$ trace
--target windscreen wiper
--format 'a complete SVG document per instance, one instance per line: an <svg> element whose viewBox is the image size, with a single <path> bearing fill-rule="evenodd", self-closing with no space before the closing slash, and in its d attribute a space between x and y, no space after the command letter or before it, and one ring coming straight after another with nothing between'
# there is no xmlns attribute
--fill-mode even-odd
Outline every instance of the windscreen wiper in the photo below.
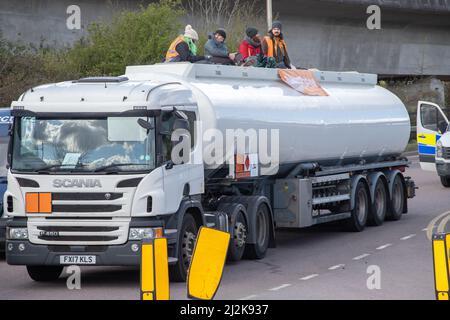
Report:
<svg viewBox="0 0 450 320"><path fill-rule="evenodd" d="M103 166L98 168L93 171L95 172L99 172L112 168L127 166L148 166L148 164L138 163L127 163L129 164L123 163L125 164L112 164Z"/></svg>
<svg viewBox="0 0 450 320"><path fill-rule="evenodd" d="M38 173L45 173L50 172L51 169L58 168L71 167L69 168L74 169L78 167L84 167L87 165L81 164L74 165L64 164L57 164L53 165L50 165L40 168L35 171Z"/></svg>

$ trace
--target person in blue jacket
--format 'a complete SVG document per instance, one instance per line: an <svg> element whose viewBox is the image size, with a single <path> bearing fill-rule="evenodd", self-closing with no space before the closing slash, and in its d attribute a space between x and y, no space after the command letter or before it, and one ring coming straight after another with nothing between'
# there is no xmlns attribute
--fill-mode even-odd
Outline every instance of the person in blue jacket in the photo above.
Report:
<svg viewBox="0 0 450 320"><path fill-rule="evenodd" d="M205 56L210 58L210 62L216 64L231 65L235 65L236 53L230 53L225 41L227 36L225 29L218 29L214 34L210 35L208 40L205 45Z"/></svg>

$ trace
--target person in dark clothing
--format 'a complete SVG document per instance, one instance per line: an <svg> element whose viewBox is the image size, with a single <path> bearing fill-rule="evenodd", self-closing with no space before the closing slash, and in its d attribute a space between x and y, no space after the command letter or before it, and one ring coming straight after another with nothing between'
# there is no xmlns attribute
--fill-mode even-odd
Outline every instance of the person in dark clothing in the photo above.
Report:
<svg viewBox="0 0 450 320"><path fill-rule="evenodd" d="M272 25L272 29L269 31L268 36L264 37L262 44L262 50L265 57L269 59L275 59L276 65L277 68L281 68L288 69L292 68L291 63L284 38L282 32L282 24L278 21L274 21Z"/></svg>
<svg viewBox="0 0 450 320"><path fill-rule="evenodd" d="M210 57L210 60L212 63L228 65L235 65L236 54L230 53L227 46L225 42L226 38L226 31L223 29L218 29L215 33L210 36L209 39L205 45L205 56Z"/></svg>
<svg viewBox="0 0 450 320"><path fill-rule="evenodd" d="M193 63L201 61L206 59L206 57L197 54L197 48L196 43L199 38L197 32L188 24L185 29L185 34L177 37L171 44L166 54L165 62L189 62Z"/></svg>

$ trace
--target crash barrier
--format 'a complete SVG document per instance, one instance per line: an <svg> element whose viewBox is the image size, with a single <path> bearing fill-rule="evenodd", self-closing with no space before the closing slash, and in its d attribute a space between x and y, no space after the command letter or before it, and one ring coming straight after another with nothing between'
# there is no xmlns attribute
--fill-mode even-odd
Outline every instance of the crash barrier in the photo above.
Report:
<svg viewBox="0 0 450 320"><path fill-rule="evenodd" d="M450 284L449 280L450 264L449 257L450 259L450 234L434 234L432 239L433 253L434 271L434 275L436 295L436 300L449 300L449 290Z"/></svg>
<svg viewBox="0 0 450 320"><path fill-rule="evenodd" d="M144 240L141 247L141 300L170 300L170 295L168 265L167 238L158 238L154 239Z"/></svg>
<svg viewBox="0 0 450 320"><path fill-rule="evenodd" d="M226 232L216 230L204 227L201 227L198 234L193 253L188 273L187 286L188 298L193 299L208 300L212 300L217 292L221 281L230 241L230 234ZM142 244L141 257L141 300L170 300L168 266L167 239L163 238L145 240Z"/></svg>
<svg viewBox="0 0 450 320"><path fill-rule="evenodd" d="M194 249L189 270L187 284L188 298L204 300L212 300L216 294L222 278L223 271L227 256L228 248L230 241L230 234L226 232L221 231L204 227L201 226Z"/></svg>

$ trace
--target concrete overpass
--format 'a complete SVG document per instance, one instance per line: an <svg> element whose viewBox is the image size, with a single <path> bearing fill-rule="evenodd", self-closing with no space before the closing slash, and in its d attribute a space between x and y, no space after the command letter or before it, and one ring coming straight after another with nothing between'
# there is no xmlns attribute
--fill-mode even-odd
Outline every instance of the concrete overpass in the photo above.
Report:
<svg viewBox="0 0 450 320"><path fill-rule="evenodd" d="M433 75L443 77L450 77L450 0L273 0L274 10L285 24L285 30L291 55L296 65L331 70L355 70L389 76L420 75ZM37 44L42 40L51 45L58 46L69 45L86 33L86 28L89 23L99 20L109 21L114 13L125 8L134 9L141 3L150 2L145 0L75 0L1 0L0 5L0 28L7 39L33 43ZM66 8L76 2L82 9L82 30L67 30L66 25ZM381 30L367 30L366 25L367 16L366 9L371 3L381 6ZM265 0L259 0L263 7Z"/></svg>
<svg viewBox="0 0 450 320"><path fill-rule="evenodd" d="M274 0L274 9L285 23L285 30L291 54L296 65L331 70L357 70L361 72L370 72L388 76L421 75L450 76L450 0L308 0ZM366 25L368 15L365 10L371 3L381 6L381 30L369 30Z"/></svg>

